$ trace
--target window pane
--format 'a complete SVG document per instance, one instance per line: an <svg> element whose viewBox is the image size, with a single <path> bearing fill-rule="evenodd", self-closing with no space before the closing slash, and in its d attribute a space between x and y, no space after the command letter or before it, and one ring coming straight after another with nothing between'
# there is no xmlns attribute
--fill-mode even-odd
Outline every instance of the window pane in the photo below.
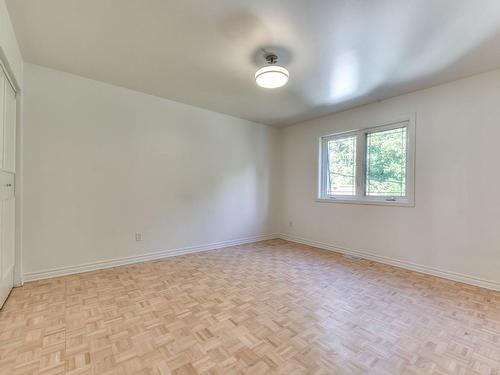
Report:
<svg viewBox="0 0 500 375"><path fill-rule="evenodd" d="M366 139L367 154L366 167L366 196L388 196L401 197L406 196L406 161L407 127L371 133L367 134Z"/></svg>
<svg viewBox="0 0 500 375"><path fill-rule="evenodd" d="M351 136L351 137L329 140L327 143L328 151L327 195L356 195L356 180L355 176L356 168L356 136Z"/></svg>

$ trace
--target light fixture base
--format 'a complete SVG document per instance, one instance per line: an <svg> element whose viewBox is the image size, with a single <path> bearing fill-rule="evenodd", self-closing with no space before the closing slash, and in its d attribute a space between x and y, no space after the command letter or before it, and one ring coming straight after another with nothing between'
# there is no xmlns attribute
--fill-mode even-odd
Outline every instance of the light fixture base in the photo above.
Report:
<svg viewBox="0 0 500 375"><path fill-rule="evenodd" d="M278 56L276 54L270 53L265 56L266 62L269 64L276 64L278 61Z"/></svg>

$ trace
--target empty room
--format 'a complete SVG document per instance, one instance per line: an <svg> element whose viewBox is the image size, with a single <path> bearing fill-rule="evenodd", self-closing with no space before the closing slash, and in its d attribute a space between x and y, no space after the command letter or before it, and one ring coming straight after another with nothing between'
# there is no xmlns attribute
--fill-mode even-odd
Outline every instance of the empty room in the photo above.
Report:
<svg viewBox="0 0 500 375"><path fill-rule="evenodd" d="M249 374L500 375L500 0L0 0L0 375L182 375Z"/></svg>

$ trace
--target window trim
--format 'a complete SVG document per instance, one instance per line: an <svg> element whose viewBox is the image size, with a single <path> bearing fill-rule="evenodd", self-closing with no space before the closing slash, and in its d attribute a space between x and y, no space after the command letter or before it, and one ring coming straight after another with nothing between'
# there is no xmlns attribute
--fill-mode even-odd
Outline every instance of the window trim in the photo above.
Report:
<svg viewBox="0 0 500 375"><path fill-rule="evenodd" d="M416 133L415 114L411 114L382 124L325 135L319 138L319 148L317 164L318 168L318 177L317 202L357 204L415 207L415 201L414 197L415 183L415 137ZM402 123L406 123L407 132L406 189L406 197L366 196L366 164L367 160L366 143L366 134L394 129L402 127ZM340 139L349 137L356 136L356 195L352 196L346 195L338 195L334 196L325 194L327 178L326 173L324 173L324 161L327 160L325 143L333 139Z"/></svg>

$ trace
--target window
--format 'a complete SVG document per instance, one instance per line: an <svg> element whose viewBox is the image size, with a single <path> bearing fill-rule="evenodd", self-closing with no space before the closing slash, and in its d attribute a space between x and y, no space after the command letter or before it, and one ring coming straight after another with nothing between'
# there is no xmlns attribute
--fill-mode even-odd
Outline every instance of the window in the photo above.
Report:
<svg viewBox="0 0 500 375"><path fill-rule="evenodd" d="M356 136L347 136L349 137L331 139L327 141L327 157L329 161L328 165L327 178L328 179L327 190L328 195L343 195L356 196Z"/></svg>
<svg viewBox="0 0 500 375"><path fill-rule="evenodd" d="M380 126L321 137L320 148L320 177L319 200L324 201L330 201L375 204L406 205L413 205L414 138L414 117Z"/></svg>

